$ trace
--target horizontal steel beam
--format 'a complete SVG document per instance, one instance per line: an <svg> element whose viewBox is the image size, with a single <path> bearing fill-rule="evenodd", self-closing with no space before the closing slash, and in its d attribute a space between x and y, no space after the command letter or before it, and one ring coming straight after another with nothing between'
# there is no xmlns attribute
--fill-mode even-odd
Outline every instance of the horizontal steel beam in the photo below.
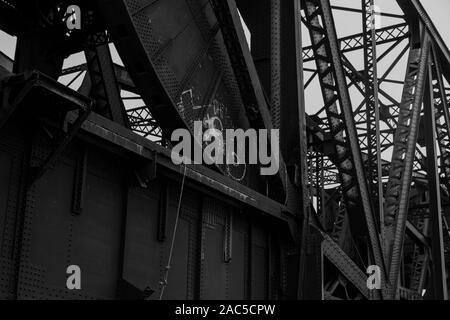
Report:
<svg viewBox="0 0 450 320"><path fill-rule="evenodd" d="M103 117L96 114L91 114L81 127L83 132L96 137L109 144L110 147L117 148L131 155L150 161L155 161L155 155L159 167L176 174L182 174L184 168L172 163L170 150L166 149L155 143L138 135ZM236 200L240 203L250 206L259 210L263 213L283 222L291 224L296 224L294 212L290 212L287 207L231 179L201 165L192 165L187 167L186 174L188 180L204 186L219 193L223 196ZM73 121L76 116L71 116L68 121Z"/></svg>
<svg viewBox="0 0 450 320"><path fill-rule="evenodd" d="M379 45L397 41L408 38L409 36L408 24L404 23L394 25L378 29L376 32L376 41L377 45ZM364 48L364 44L363 33L357 34L345 37L339 39L339 43L342 54L343 53L359 50ZM314 54L312 45L307 47L303 48L303 56L304 62L314 61Z"/></svg>

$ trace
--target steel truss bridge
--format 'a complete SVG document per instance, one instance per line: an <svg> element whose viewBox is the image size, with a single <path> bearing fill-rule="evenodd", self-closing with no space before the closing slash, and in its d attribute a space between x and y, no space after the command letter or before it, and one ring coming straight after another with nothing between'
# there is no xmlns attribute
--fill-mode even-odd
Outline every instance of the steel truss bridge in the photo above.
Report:
<svg viewBox="0 0 450 320"><path fill-rule="evenodd" d="M0 0L0 29L16 40L14 58L0 52L0 298L145 299L353 299L390 300L448 299L450 251L450 52L419 0L384 1L385 5L369 0L336 1L326 0L34 0L30 1ZM218 129L280 129L280 170L276 176L259 176L259 165L174 165L170 159L171 133L180 127L192 131L195 120ZM83 270L83 289L67 290L65 269L74 263ZM380 288L369 289L367 267L379 266ZM68 29L68 22L80 21L81 29ZM66 9L74 5L80 8L79 14Z"/></svg>

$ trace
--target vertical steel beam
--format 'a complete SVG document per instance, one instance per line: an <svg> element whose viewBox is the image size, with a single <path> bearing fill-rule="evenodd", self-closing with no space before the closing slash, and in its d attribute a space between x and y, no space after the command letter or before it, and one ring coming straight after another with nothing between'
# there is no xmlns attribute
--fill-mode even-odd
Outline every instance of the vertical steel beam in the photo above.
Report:
<svg viewBox="0 0 450 320"><path fill-rule="evenodd" d="M442 213L440 187L439 172L437 161L436 134L436 109L434 95L432 57L428 61L428 80L424 102L425 116L424 118L425 122L424 127L430 129L425 131L425 138L427 154L427 167L428 185L430 208L431 223L432 257L432 275L433 279L434 299L447 300L448 296L446 280L443 235Z"/></svg>
<svg viewBox="0 0 450 320"><path fill-rule="evenodd" d="M303 75L300 63L301 51L301 35L298 29L300 19L299 10L300 4L295 0L282 1L278 0L272 0L272 19L278 33L272 34L271 41L271 100L273 104L271 108L274 127L280 129L280 151L286 164L288 178L295 186L288 186L286 190L288 203L296 202L298 207L304 206L300 209L302 213L309 209L309 202L303 203L307 197L301 196L303 185L298 182L306 178L306 168L301 169L304 164L301 159L306 159L306 125L303 92Z"/></svg>
<svg viewBox="0 0 450 320"><path fill-rule="evenodd" d="M295 37L295 51L296 89L298 117L299 152L296 164L298 174L296 174L296 184L300 189L300 201L303 214L302 227L302 232L300 237L301 253L300 251L299 290L297 296L299 298L304 298L306 289L305 282L307 281L306 274L307 263L306 244L309 238L310 222L310 196L308 187L303 182L308 180L307 151L308 153L306 116L304 90L303 66L302 55L302 41L301 18L301 0L293 0L293 13L292 11L294 25L293 25Z"/></svg>
<svg viewBox="0 0 450 320"><path fill-rule="evenodd" d="M378 93L378 83L377 60L374 0L362 0L363 24L363 46L365 70L365 110L363 110L366 122L366 152L368 157L366 164L367 171L366 171L369 184L369 190L373 199L379 200L374 202L374 207L378 209L380 220L380 226L383 227L383 195L382 172L382 168L380 146L380 119Z"/></svg>
<svg viewBox="0 0 450 320"><path fill-rule="evenodd" d="M396 295L399 274L403 251L403 246L409 202L409 197L411 185L415 151L417 142L421 108L423 99L425 79L427 72L427 64L430 46L429 35L425 32L419 49L411 45L407 71L398 121L398 126L394 138L394 147L391 164L389 179L385 199L385 208L386 252L388 257L390 257L389 280L389 285L391 290L388 290L388 297L393 299Z"/></svg>
<svg viewBox="0 0 450 320"><path fill-rule="evenodd" d="M281 73L281 36L282 38L281 29L281 0L271 0L270 3L271 28L270 47L270 71L271 75L270 100L272 121L274 128L280 128L281 124L280 114L281 112L281 88L282 84Z"/></svg>

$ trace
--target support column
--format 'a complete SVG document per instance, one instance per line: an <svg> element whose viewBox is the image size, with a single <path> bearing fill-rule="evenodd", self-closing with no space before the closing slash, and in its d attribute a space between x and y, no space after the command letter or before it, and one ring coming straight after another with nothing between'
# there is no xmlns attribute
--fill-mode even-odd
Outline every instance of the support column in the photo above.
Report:
<svg viewBox="0 0 450 320"><path fill-rule="evenodd" d="M431 220L432 264L432 275L434 294L434 299L444 300L448 300L445 266L443 235L442 213L440 187L439 172L437 161L436 135L435 102L433 95L434 92L432 74L433 74L432 59L428 59L428 76L424 102L425 114L424 121L425 119L424 127L428 129L424 131L427 154L427 167L428 187L430 207L429 208Z"/></svg>

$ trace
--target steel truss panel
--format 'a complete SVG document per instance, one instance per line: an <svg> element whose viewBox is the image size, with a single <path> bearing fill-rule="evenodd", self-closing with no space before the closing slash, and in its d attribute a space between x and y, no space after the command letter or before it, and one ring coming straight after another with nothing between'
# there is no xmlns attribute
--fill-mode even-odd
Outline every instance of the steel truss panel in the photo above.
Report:
<svg viewBox="0 0 450 320"><path fill-rule="evenodd" d="M436 114L435 118L436 126L436 133L441 159L441 177L446 187L448 192L450 192L450 113L448 109L450 99L446 96L445 91L442 72L441 64L438 57L435 46L433 43L432 69L433 93L434 105Z"/></svg>
<svg viewBox="0 0 450 320"><path fill-rule="evenodd" d="M436 145L437 135L437 130L436 126L437 118L437 104L440 95L445 108L447 107L445 101L446 97L443 94L443 87L437 90L435 83L434 72L438 63L430 53L428 64L428 73L424 104L425 112L425 127L431 128L431 132L426 135L425 139L427 151L427 170L428 182L429 200L430 204L429 208L431 219L432 268L432 274L434 294L434 298L444 300L448 300L448 296L446 278L446 270L444 252L442 208L439 175L439 170L437 160L437 149ZM443 81L436 80L438 84Z"/></svg>
<svg viewBox="0 0 450 320"><path fill-rule="evenodd" d="M319 1L306 1L305 15L314 49L316 62L331 133L336 143L336 149L337 165L339 170L344 196L347 203L347 208L352 226L352 232L354 236L361 235L369 235L374 260L382 269L384 274L384 262L373 212L373 209L368 190L353 115L350 99L341 60L333 18L329 1L323 0ZM340 111L338 108L339 101Z"/></svg>

